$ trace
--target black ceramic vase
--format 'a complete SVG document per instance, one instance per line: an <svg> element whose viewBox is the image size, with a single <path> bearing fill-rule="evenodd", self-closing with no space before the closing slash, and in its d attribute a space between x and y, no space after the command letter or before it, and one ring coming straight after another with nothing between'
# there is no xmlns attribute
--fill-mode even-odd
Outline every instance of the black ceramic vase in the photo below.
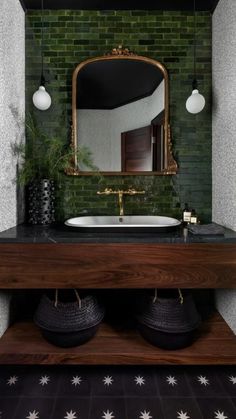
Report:
<svg viewBox="0 0 236 419"><path fill-rule="evenodd" d="M40 179L33 182L28 186L27 195L27 222L31 224L38 225L49 225L55 221L54 208L54 202L55 198L54 191L54 181L47 179Z"/></svg>

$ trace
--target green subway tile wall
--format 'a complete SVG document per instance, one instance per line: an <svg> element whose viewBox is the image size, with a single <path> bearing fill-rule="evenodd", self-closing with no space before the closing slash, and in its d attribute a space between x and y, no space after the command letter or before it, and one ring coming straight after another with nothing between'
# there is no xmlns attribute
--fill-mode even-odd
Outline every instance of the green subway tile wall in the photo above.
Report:
<svg viewBox="0 0 236 419"><path fill-rule="evenodd" d="M44 52L45 74L48 81L47 87L54 101L48 112L33 111L48 132L66 126L68 133L65 143L69 141L71 121L71 82L73 70L77 64L87 58L102 55L118 45L122 44L135 52L161 61L168 69L170 81L170 119L172 131L173 151L179 167L178 174L174 176L106 176L100 179L86 176L74 177L65 176L57 194L57 219L60 220L81 214L113 214L118 213L116 197L112 196L106 197L97 196L96 191L105 187L123 188L131 186L146 190L145 196L125 197L125 209L127 214L165 214L179 217L181 213L180 208L186 202L197 211L201 220L206 222L211 220L211 96L211 15L207 12L198 12L196 17L197 59L197 70L200 89L206 99L206 106L203 112L196 116L188 114L185 108L185 102L191 91L191 84L193 76L193 31L194 23L192 14L188 12L132 11L107 11L45 10L44 19ZM28 111L32 112L31 98L39 83L41 67L40 42L41 38L41 22L40 11L28 11L26 16L26 99Z"/></svg>

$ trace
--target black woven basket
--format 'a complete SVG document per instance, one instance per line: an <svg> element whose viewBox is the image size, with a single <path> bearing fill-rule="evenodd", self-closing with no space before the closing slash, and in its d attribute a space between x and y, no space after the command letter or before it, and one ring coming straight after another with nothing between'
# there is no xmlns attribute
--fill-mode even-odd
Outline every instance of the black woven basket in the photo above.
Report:
<svg viewBox="0 0 236 419"><path fill-rule="evenodd" d="M195 332L200 324L201 320L196 308L192 295L188 292L183 292L175 290L162 290L157 293L155 289L155 297L147 295L145 295L142 301L138 312L136 316L138 329L144 338L154 345L164 349L179 349L190 345L195 338Z"/></svg>
<svg viewBox="0 0 236 419"><path fill-rule="evenodd" d="M80 298L76 290L74 290L77 298L75 301L65 302L58 301L58 291L56 291L55 298L54 300L50 299L47 295L43 295L35 314L34 319L35 323L40 327L42 334L48 342L61 347L69 347L81 345L91 339L95 334L104 316L104 309L95 296L89 295L83 298Z"/></svg>

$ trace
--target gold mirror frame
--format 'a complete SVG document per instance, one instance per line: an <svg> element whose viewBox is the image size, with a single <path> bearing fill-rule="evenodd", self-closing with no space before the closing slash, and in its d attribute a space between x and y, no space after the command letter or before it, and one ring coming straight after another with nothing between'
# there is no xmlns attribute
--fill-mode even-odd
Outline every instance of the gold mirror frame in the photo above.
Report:
<svg viewBox="0 0 236 419"><path fill-rule="evenodd" d="M92 172L80 171L78 166L77 155L78 146L77 119L77 109L76 105L77 91L77 80L78 74L82 68L91 63L102 60L132 60L145 62L157 67L162 72L165 83L164 92L164 169L160 171L143 171L139 172L135 171L131 172L100 172L104 175L113 175L117 176L124 175L172 175L177 173L177 164L173 156L172 151L171 130L169 120L169 80L167 71L163 64L156 60L143 56L137 55L131 52L126 48L119 47L113 49L111 53L106 55L88 59L78 64L73 73L72 82L72 125L71 146L74 151L73 167L68 170L66 174L75 176L84 175L90 175L95 174Z"/></svg>

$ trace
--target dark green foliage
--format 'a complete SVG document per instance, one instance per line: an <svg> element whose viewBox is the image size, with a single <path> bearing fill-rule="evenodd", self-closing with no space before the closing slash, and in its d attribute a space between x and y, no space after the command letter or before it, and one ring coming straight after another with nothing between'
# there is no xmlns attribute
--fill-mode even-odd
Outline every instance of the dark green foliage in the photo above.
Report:
<svg viewBox="0 0 236 419"><path fill-rule="evenodd" d="M37 123L33 115L29 115L25 122L26 132L26 138L24 142L16 143L12 145L13 154L19 158L19 163L18 180L21 185L26 185L34 180L43 179L55 180L58 185L66 172L71 167L73 159L75 155L74 150L69 146L65 144L65 132L61 127L52 135L45 133L42 129L38 127ZM97 171L93 163L90 151L83 147L78 149L76 153L77 160L84 165L90 170Z"/></svg>

